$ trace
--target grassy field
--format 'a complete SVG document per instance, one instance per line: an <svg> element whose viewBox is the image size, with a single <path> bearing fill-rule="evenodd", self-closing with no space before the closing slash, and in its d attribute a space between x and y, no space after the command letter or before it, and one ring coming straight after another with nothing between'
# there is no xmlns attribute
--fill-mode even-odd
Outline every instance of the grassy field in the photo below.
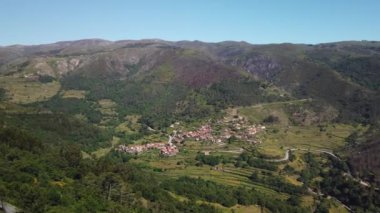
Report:
<svg viewBox="0 0 380 213"><path fill-rule="evenodd" d="M312 150L327 150L336 151L345 146L345 138L353 132L357 131L361 132L366 130L366 127L335 123L320 125L313 124L307 125L295 125L290 121L288 112L284 109L284 105L294 104L301 105L308 102L310 100L298 100L294 101L281 102L249 107L237 108L227 110L227 116L233 116L242 115L255 124L259 123L270 114L279 117L279 122L271 124L266 124L267 129L256 136L261 143L257 145L253 145L260 153L273 157L282 158L287 148L300 148ZM182 176L188 176L213 181L220 184L236 187L240 186L249 188L253 188L260 193L265 194L274 198L285 200L290 196L285 193L280 193L270 188L270 186L252 182L249 178L254 171L264 171L261 169L249 167L245 168L234 167L233 163L220 164L214 167L208 165L196 166L197 161L195 159L197 154L207 151L212 155L221 155L230 159L235 159L240 153L242 148L253 148L251 144L241 141L235 141L230 144L220 145L196 141L186 141L184 145L180 145L180 154L170 157L160 157L158 150L149 151L139 155L136 159L130 160L144 167L152 169L164 179L169 178L175 179ZM306 165L302 158L305 151L296 151L292 154L295 156L295 160L278 165L279 170L272 172L267 171L261 174L268 175L268 172L273 175L280 175L284 177L287 182L297 186L302 186L302 182L298 181L299 175L284 174L282 170L285 165L289 165L296 171L302 171ZM232 208L225 208L215 203L224 212L259 212L260 208L256 206L236 206ZM153 134L138 141L139 143L152 142L160 140L163 142L167 140L166 134ZM302 206L309 208L315 206L315 198L310 195L303 195L301 199ZM126 123L118 127L119 132L130 131L131 119L127 119ZM345 212L345 209L337 204L337 205L331 208L330 212ZM195 127L184 125L183 129L194 129ZM323 158L319 159L317 161L323 161Z"/></svg>
<svg viewBox="0 0 380 213"><path fill-rule="evenodd" d="M6 76L2 76L0 79L0 84L3 88L7 90L7 98L9 98L9 101L13 103L19 103L23 104L46 100L57 94L60 88L59 82L55 81L48 83L42 83L38 81L32 81L25 78L19 77Z"/></svg>
<svg viewBox="0 0 380 213"><path fill-rule="evenodd" d="M329 210L329 213L349 213L349 211L345 208L342 206L334 206L333 208L332 206Z"/></svg>
<svg viewBox="0 0 380 213"><path fill-rule="evenodd" d="M323 149L324 150L335 150L343 147L345 143L345 138L351 134L355 130L361 131L364 127L354 127L350 125L340 124L327 125L323 131L320 130L320 127L316 126L291 126L284 128L279 126L275 126L269 127L265 133L260 135L259 137L262 142L259 147L260 152L268 155L275 156L279 157L284 155L285 148L293 147L296 148L301 148L313 150Z"/></svg>
<svg viewBox="0 0 380 213"><path fill-rule="evenodd" d="M238 204L234 206L229 208L227 207L225 207L217 203L213 203L199 200L195 202L198 204L205 204L212 205L223 213L269 213L270 211L264 208L262 210L261 207L257 205L252 205L246 206L240 205ZM176 194L172 192L169 192L170 195L178 200L182 202L183 202L190 200L186 197L179 195Z"/></svg>
<svg viewBox="0 0 380 213"><path fill-rule="evenodd" d="M85 159L91 159L92 158L91 155L86 152L82 151L81 150L82 158Z"/></svg>
<svg viewBox="0 0 380 213"><path fill-rule="evenodd" d="M295 125L291 122L289 112L286 111L290 106L294 107L295 106L304 110L302 106L312 100L306 99L300 99L302 100L297 100L256 105L248 107L237 108L237 113L246 117L251 123L262 123L264 119L271 115L278 118L277 122L266 125L267 129L265 132L258 135L259 140L262 142L258 147L260 152L269 156L278 157L283 157L286 148L301 148L313 150L323 149L326 150L336 150L343 147L345 144L345 138L355 131L364 131L367 127L359 126L354 126L346 124L333 123L325 124L321 127L316 124L302 125Z"/></svg>
<svg viewBox="0 0 380 213"><path fill-rule="evenodd" d="M295 159L292 161L287 163L287 165L291 166L294 170L299 172L303 170L306 166L306 165L302 158L301 157L302 152L296 152L294 153Z"/></svg>
<svg viewBox="0 0 380 213"><path fill-rule="evenodd" d="M222 209L221 208L222 212L229 213L229 212L234 213L269 213L270 211L264 208L262 212L261 209L261 207L257 205L244 206L240 205L236 205L236 206L230 208Z"/></svg>
<svg viewBox="0 0 380 213"><path fill-rule="evenodd" d="M329 213L347 213L349 212L342 204L338 203L337 202L333 200L329 200L330 204Z"/></svg>
<svg viewBox="0 0 380 213"><path fill-rule="evenodd" d="M82 90L64 90L66 91L62 91L62 97L65 98L71 98L84 99L85 97L86 91Z"/></svg>
<svg viewBox="0 0 380 213"><path fill-rule="evenodd" d="M112 146L105 148L101 148L91 153L91 154L95 155L96 158L100 158L100 157L104 156L112 150L115 146L119 144L120 140L121 139L117 137L113 137L112 144ZM88 155L84 155L83 157L87 156Z"/></svg>
<svg viewBox="0 0 380 213"><path fill-rule="evenodd" d="M190 142L185 148L181 149L180 154L170 157L160 157L157 150L148 151L140 155L137 159L133 159L132 162L151 168L161 169L161 172L157 173L164 178L177 178L183 176L188 176L196 178L200 177L203 179L213 181L220 184L237 187L239 186L251 188L252 187L261 193L265 194L285 200L290 196L284 193L279 193L262 185L256 184L249 180L249 176L255 171L260 169L250 168L237 168L232 164L221 164L215 167L206 165L200 166L195 166L196 161L195 157L200 150L208 150L219 149L216 147L212 147L212 145L203 145L199 142ZM235 157L239 154L231 153L210 152L216 155L222 155L231 157Z"/></svg>
<svg viewBox="0 0 380 213"><path fill-rule="evenodd" d="M313 196L309 195L306 195L302 197L301 200L301 205L304 207L312 207L314 204L314 200Z"/></svg>
<svg viewBox="0 0 380 213"><path fill-rule="evenodd" d="M261 123L264 119L270 115L274 115L278 117L280 121L281 125L288 125L289 121L288 120L288 116L284 110L284 107L288 105L301 105L310 100L307 99L303 99L299 100L295 100L282 102L278 102L263 104L253 105L255 106L243 107L237 108L238 113L244 116L250 121L254 123Z"/></svg>
<svg viewBox="0 0 380 213"><path fill-rule="evenodd" d="M293 176L285 176L286 180L290 183L297 186L301 186L304 184L296 179L300 176L296 175L291 175Z"/></svg>
<svg viewBox="0 0 380 213"><path fill-rule="evenodd" d="M100 106L98 110L100 111L103 116L102 120L99 124L107 126L108 122L109 122L114 119L116 119L118 115L115 108L117 107L117 103L116 103L109 99L103 99L98 101L98 105Z"/></svg>
<svg viewBox="0 0 380 213"><path fill-rule="evenodd" d="M0 110L1 110L9 114L16 113L16 114L18 113L33 114L44 113L35 108L24 106L17 104L9 102L0 102Z"/></svg>
<svg viewBox="0 0 380 213"><path fill-rule="evenodd" d="M115 128L115 131L118 133L124 133L126 134L134 132L130 129L130 128L128 124L128 122L124 122L120 124Z"/></svg>

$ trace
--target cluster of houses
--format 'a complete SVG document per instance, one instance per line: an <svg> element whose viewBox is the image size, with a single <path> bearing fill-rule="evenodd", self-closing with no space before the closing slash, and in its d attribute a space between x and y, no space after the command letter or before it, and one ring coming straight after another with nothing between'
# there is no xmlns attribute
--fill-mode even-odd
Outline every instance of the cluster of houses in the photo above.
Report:
<svg viewBox="0 0 380 213"><path fill-rule="evenodd" d="M119 145L117 149L118 151L122 152L126 152L132 154L138 154L146 151L152 149L159 149L161 154L165 156L172 156L176 155L179 152L178 147L171 143L149 143L147 144L133 145L129 146L125 145Z"/></svg>
<svg viewBox="0 0 380 213"><path fill-rule="evenodd" d="M179 151L176 145L175 145L171 143L167 143L169 144L165 144L165 146L160 149L160 151L161 155L166 156L172 156L176 155Z"/></svg>
<svg viewBox="0 0 380 213"><path fill-rule="evenodd" d="M194 131L185 132L183 135L183 137L188 138L192 138L196 140L197 141L201 141L199 140L206 141L213 141L214 139L213 135L212 134L212 129L211 125L207 124L202 126L198 129Z"/></svg>
<svg viewBox="0 0 380 213"><path fill-rule="evenodd" d="M152 149L156 149L160 150L161 155L166 156L172 156L176 155L179 151L178 147L174 144L179 144L184 143L186 139L191 139L197 141L201 141L222 144L233 136L237 139L246 141L252 143L259 143L254 136L259 132L265 130L265 126L259 125L250 125L245 118L239 116L231 118L225 118L222 120L218 120L215 124L208 123L195 130L189 131L185 131L179 130L179 124L178 122L172 125L171 127L178 130L173 130L173 136L169 136L169 141L166 143L151 143L139 145L119 145L117 149L118 151L125 152L133 154L138 154L146 151ZM212 125L218 126L214 130Z"/></svg>
<svg viewBox="0 0 380 213"><path fill-rule="evenodd" d="M202 126L196 130L191 131L183 132L180 130L178 131L174 130L173 133L174 131L173 141L176 143L182 143L184 142L186 138L192 139L198 141L203 141L215 143L220 143L223 141L222 140L214 135L213 134L213 130L210 124L202 125Z"/></svg>
<svg viewBox="0 0 380 213"><path fill-rule="evenodd" d="M238 139L253 143L258 143L254 136L259 132L265 130L265 126L259 125L250 125L244 117L238 116L235 118L229 119L227 118L217 121L215 125L217 125L220 127L225 127L219 131L215 131L212 127L210 123L203 125L197 130L184 132L179 131L175 131L175 136L174 134L173 140L177 143L183 143L186 138L189 138L198 141L204 141L214 143L223 143L229 139L233 136Z"/></svg>
<svg viewBox="0 0 380 213"><path fill-rule="evenodd" d="M259 124L257 125L251 125L247 120L247 119L241 116L235 116L231 118L227 117L226 117L221 121L218 122L228 126L227 130L224 131L226 131L230 134L234 135L234 137L240 140L244 140L248 142L255 143L256 143L260 142L256 140L254 136L261 131L265 130L267 128L264 126Z"/></svg>

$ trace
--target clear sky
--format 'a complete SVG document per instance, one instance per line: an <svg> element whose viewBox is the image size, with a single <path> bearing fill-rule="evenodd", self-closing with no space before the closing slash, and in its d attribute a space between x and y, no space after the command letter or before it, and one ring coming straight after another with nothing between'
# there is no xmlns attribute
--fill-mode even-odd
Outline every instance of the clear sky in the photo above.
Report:
<svg viewBox="0 0 380 213"><path fill-rule="evenodd" d="M101 38L110 40L158 38L172 41L183 40L199 40L213 42L227 40L246 41L252 43L280 43L284 42L301 43L317 43L347 40L380 40L380 0L132 0L0 0L0 45L48 43L65 40L74 40L88 38Z"/></svg>

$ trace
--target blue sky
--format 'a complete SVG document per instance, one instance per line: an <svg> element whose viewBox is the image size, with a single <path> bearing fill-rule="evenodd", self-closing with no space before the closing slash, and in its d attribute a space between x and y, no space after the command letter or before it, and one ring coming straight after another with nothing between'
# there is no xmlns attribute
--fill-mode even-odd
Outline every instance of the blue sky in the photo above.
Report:
<svg viewBox="0 0 380 213"><path fill-rule="evenodd" d="M280 43L284 42L301 43L319 43L346 40L380 40L380 0L234 0L93 0L0 0L0 45L48 43L65 40L74 40L88 38L101 38L111 40L156 38L175 41L180 40L199 40L213 42L227 40L246 41L252 43Z"/></svg>

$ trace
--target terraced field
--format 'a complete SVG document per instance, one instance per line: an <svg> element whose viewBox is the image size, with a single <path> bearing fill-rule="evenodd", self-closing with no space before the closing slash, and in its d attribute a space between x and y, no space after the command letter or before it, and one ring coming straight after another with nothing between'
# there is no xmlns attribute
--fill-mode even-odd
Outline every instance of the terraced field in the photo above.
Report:
<svg viewBox="0 0 380 213"><path fill-rule="evenodd" d="M85 97L86 91L82 90L64 90L66 91L62 91L62 98L73 98L84 99Z"/></svg>
<svg viewBox="0 0 380 213"><path fill-rule="evenodd" d="M284 151L286 147L299 148L314 150L322 149L327 150L336 150L343 147L345 143L345 138L349 136L352 132L357 131L362 131L366 128L360 126L358 127L354 127L350 125L341 124L327 125L322 132L319 126L295 126L283 127L275 126L268 128L268 132L259 136L262 143L259 147L260 152L269 155L278 157L283 156Z"/></svg>
<svg viewBox="0 0 380 213"><path fill-rule="evenodd" d="M236 159L242 151L256 149L261 153L269 157L282 158L287 148L299 148L309 150L338 150L344 146L346 137L354 131L365 131L367 127L336 123L327 125L294 125L290 122L289 115L284 106L291 104L302 105L308 102L306 99L293 101L272 103L267 106L260 105L249 107L230 109L226 112L232 117L242 115L247 118L250 122L258 124L269 115L278 115L280 122L266 125L267 129L256 136L262 142L256 146L240 140L222 145L198 141L187 140L183 145L179 145L181 152L175 156L169 157L160 157L158 150L151 150L138 155L138 157L131 160L131 162L148 169L153 169L158 175L164 179L171 178L176 179L182 176L186 176L208 180L221 184L236 187L254 188L257 192L286 201L291 195L284 193L280 193L272 189L267 185L251 181L249 178L255 171L265 175L281 175L289 183L301 187L303 183L299 181L299 175L284 174L282 171L286 165L299 172L305 169L305 163L302 156L305 151L298 151L293 154L295 158L292 162L279 162L277 171L270 171L252 167L241 168L235 167L232 163L220 164L216 166L202 165L204 166L196 166L197 161L196 158L197 154L206 152L212 155L222 156L228 159ZM116 127L116 131L120 133L131 133L139 129L137 125L137 117L127 117L125 122ZM134 142L137 144L152 142L163 142L167 141L167 133L161 133L157 131ZM218 204L214 204L223 212L259 212L262 210L257 206L237 206L230 208L226 208ZM107 100L102 100L99 104L102 108L102 114L111 114L114 104ZM305 207L310 207L315 205L313 195L302 195L300 203ZM103 156L112 149L110 147L105 149L101 149L94 153L98 157ZM330 210L337 212L344 212L345 209L338 204L334 204L335 206ZM196 128L197 124L190 124L183 127L188 130ZM188 198L172 195L181 200ZM170 128L168 132L173 131Z"/></svg>
<svg viewBox="0 0 380 213"><path fill-rule="evenodd" d="M105 148L101 148L91 153L92 154L96 157L99 158L106 155L108 153L113 149L120 143L120 138L117 137L113 137L112 142L111 141L112 146L110 147ZM88 157L88 153L87 156L85 153L85 157L86 156Z"/></svg>
<svg viewBox="0 0 380 213"><path fill-rule="evenodd" d="M132 160L133 162L161 170L159 174L163 176L163 177L176 178L183 176L188 176L196 178L200 177L203 179L213 181L218 183L237 187L239 186L251 188L252 187L261 193L276 197L283 200L287 199L290 196L284 193L279 193L264 186L256 184L249 180L249 176L256 170L260 170L261 169L247 168L237 168L231 164L227 164L214 167L206 165L200 166L192 166L196 163L195 158L198 150L187 150L186 152L169 158L160 158L157 152L151 151L140 155L138 159Z"/></svg>
<svg viewBox="0 0 380 213"><path fill-rule="evenodd" d="M265 208L261 208L260 206L256 205L243 206L238 204L234 206L229 208L227 207L225 207L217 203L214 203L198 200L197 199L196 203L201 204L205 204L212 205L223 213L267 213L271 212L269 210ZM178 195L172 192L169 192L170 195L182 202L187 201L188 201L188 198L184 197L185 196Z"/></svg>
<svg viewBox="0 0 380 213"><path fill-rule="evenodd" d="M288 125L289 122L288 117L284 109L287 105L302 105L310 101L309 99L299 99L301 100L296 100L281 102L276 102L263 104L253 105L255 106L242 107L236 108L237 113L241 114L249 119L251 122L256 123L261 123L266 117L270 115L274 115L278 116L281 124L284 125Z"/></svg>
<svg viewBox="0 0 380 213"><path fill-rule="evenodd" d="M194 166L190 166L180 169L169 169L161 173L164 177L177 178L183 176L188 176L196 178L200 177L201 178L207 180L213 181L220 184L233 186L236 187L246 187L250 188L252 187L259 192L271 196L284 200L285 200L290 196L284 193L279 193L266 187L261 185L255 184L247 178L252 174L253 170L235 168L232 166L225 167L224 170L215 170L209 166L198 167Z"/></svg>
<svg viewBox="0 0 380 213"><path fill-rule="evenodd" d="M10 102L24 104L47 100L53 96L57 94L60 88L60 83L56 81L53 81L49 83L42 83L38 81L30 80L21 77L5 76L0 76L0 86L7 90L7 97Z"/></svg>
<svg viewBox="0 0 380 213"><path fill-rule="evenodd" d="M364 126L353 126L348 124L334 123L328 123L321 121L313 123L314 122L309 121L303 124L294 124L291 117L294 116L289 111L290 108L294 109L295 108L305 114L309 114L309 117L305 116L306 120L312 120L311 116L316 115L304 106L312 100L306 99L292 101L263 104L246 107L237 108L238 113L246 117L250 122L257 123L263 123L264 120L270 116L276 117L277 120L273 123L265 124L267 128L266 132L258 135L258 137L262 143L258 147L261 153L269 156L278 158L283 156L286 148L300 148L314 150L318 149L331 150L337 150L345 145L345 138L355 131L359 132L363 132L368 128ZM327 112L322 112L327 116L332 110L326 109Z"/></svg>

